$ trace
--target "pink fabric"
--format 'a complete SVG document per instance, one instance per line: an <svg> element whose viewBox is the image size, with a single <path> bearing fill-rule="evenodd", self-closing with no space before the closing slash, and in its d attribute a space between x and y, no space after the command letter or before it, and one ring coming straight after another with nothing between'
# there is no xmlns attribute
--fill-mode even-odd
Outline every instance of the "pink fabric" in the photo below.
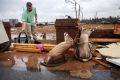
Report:
<svg viewBox="0 0 120 80"><path fill-rule="evenodd" d="M43 50L44 49L44 45L42 44L36 44L36 49Z"/></svg>

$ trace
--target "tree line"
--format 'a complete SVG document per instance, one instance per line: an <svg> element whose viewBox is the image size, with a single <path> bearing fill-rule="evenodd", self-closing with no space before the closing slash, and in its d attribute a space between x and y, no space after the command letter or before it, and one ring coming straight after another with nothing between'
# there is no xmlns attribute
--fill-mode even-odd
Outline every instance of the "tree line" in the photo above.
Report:
<svg viewBox="0 0 120 80"><path fill-rule="evenodd" d="M82 18L81 23L95 23L93 24L97 23L108 24L114 24L120 21L120 18L118 17L108 16L110 17L97 18L99 17L95 18L83 19Z"/></svg>

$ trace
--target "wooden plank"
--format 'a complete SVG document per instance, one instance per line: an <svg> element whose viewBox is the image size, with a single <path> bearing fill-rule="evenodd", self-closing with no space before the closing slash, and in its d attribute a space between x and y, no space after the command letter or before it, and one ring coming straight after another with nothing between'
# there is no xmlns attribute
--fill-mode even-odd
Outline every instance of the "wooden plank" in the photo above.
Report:
<svg viewBox="0 0 120 80"><path fill-rule="evenodd" d="M106 63L101 61L94 58L92 58L92 60L106 67L106 68L110 68L111 66Z"/></svg>
<svg viewBox="0 0 120 80"><path fill-rule="evenodd" d="M41 51L39 49L29 48L16 48L13 50L20 52L25 52L36 53L40 53Z"/></svg>
<svg viewBox="0 0 120 80"><path fill-rule="evenodd" d="M120 38L90 38L89 41L92 42L120 42Z"/></svg>
<svg viewBox="0 0 120 80"><path fill-rule="evenodd" d="M114 30L114 34L116 34L120 35L120 22L119 24L115 24Z"/></svg>
<svg viewBox="0 0 120 80"><path fill-rule="evenodd" d="M15 48L36 48L36 45L38 44L31 44L19 43L15 43L13 44ZM43 44L44 47L55 47L57 45L49 44Z"/></svg>
<svg viewBox="0 0 120 80"><path fill-rule="evenodd" d="M112 38L117 37L117 36L113 34L113 29L97 29L91 33L90 38Z"/></svg>
<svg viewBox="0 0 120 80"><path fill-rule="evenodd" d="M79 25L77 24L81 21L78 19L56 19L55 24L56 27L68 27L69 26L70 27L74 27Z"/></svg>

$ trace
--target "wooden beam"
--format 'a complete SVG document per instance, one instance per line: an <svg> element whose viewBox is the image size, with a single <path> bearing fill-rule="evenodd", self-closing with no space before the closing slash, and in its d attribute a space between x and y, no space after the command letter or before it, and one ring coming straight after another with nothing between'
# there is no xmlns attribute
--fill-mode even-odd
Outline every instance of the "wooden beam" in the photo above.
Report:
<svg viewBox="0 0 120 80"><path fill-rule="evenodd" d="M120 38L90 38L89 41L92 42L120 42Z"/></svg>
<svg viewBox="0 0 120 80"><path fill-rule="evenodd" d="M112 67L110 65L106 63L101 61L94 58L92 58L93 61L102 65L107 68L108 68Z"/></svg>

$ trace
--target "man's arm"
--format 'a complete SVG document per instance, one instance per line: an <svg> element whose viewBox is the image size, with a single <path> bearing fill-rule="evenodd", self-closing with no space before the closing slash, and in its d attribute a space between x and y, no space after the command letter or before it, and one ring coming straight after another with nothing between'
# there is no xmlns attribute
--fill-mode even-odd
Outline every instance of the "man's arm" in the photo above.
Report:
<svg viewBox="0 0 120 80"><path fill-rule="evenodd" d="M23 22L22 25L22 32L25 31L26 27L26 22Z"/></svg>

